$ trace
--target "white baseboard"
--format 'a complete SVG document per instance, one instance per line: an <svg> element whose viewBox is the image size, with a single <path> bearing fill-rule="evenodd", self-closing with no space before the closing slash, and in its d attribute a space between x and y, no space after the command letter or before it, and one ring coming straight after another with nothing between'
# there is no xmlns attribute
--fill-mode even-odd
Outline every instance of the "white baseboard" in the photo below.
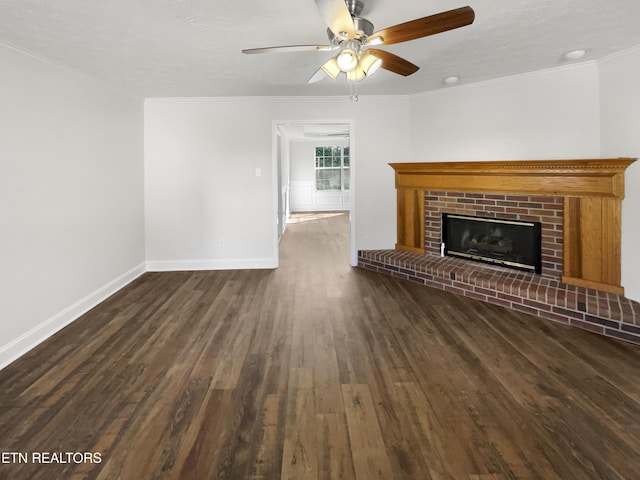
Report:
<svg viewBox="0 0 640 480"><path fill-rule="evenodd" d="M330 212L337 211L339 212L344 211L348 211L351 207L348 204L344 205L333 206L329 205L323 205L297 206L291 209L293 213L306 212Z"/></svg>
<svg viewBox="0 0 640 480"><path fill-rule="evenodd" d="M154 261L148 261L146 264L146 270L152 272L175 271L219 270L235 270L258 269L270 269L277 268L277 260L274 258L258 258L254 259L220 259L186 260Z"/></svg>
<svg viewBox="0 0 640 480"><path fill-rule="evenodd" d="M140 264L111 281L38 325L7 344L0 347L0 370L30 350L69 324L119 290L133 281L145 272L145 264Z"/></svg>

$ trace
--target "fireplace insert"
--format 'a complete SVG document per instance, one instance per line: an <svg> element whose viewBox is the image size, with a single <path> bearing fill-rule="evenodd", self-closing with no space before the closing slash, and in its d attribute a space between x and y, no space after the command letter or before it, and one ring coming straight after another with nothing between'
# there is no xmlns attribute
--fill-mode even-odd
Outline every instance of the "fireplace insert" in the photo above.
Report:
<svg viewBox="0 0 640 480"><path fill-rule="evenodd" d="M442 213L442 254L480 262L494 264L516 269L540 273L542 268L541 249L541 223L490 218Z"/></svg>

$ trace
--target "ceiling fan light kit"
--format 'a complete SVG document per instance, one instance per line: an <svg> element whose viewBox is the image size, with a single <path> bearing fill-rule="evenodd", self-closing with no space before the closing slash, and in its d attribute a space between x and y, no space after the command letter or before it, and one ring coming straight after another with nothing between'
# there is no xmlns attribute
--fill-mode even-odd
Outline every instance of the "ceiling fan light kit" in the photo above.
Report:
<svg viewBox="0 0 640 480"><path fill-rule="evenodd" d="M370 76L374 74L382 65L382 60L374 55L368 52L364 52L361 56L359 62L360 65L366 74L366 75Z"/></svg>
<svg viewBox="0 0 640 480"><path fill-rule="evenodd" d="M332 56L326 63L322 65L321 69L326 75L335 80L341 71L336 58Z"/></svg>
<svg viewBox="0 0 640 480"><path fill-rule="evenodd" d="M347 72L351 71L357 67L358 61L358 54L360 47L356 41L352 40L344 43L342 49L340 53L337 57L337 61L338 65L343 72Z"/></svg>
<svg viewBox="0 0 640 480"><path fill-rule="evenodd" d="M365 78L367 76L366 75L363 69L358 66L350 71L346 72L347 80L350 82L358 82Z"/></svg>
<svg viewBox="0 0 640 480"><path fill-rule="evenodd" d="M420 67L388 51L370 48L374 46L396 44L459 28L473 23L475 16L473 9L468 6L413 20L374 32L374 26L370 21L360 16L364 7L363 0L314 0L322 17L328 26L329 45L302 45L258 48L242 50L246 54L292 51L322 51L341 50L338 54L323 64L307 82L312 83L319 81L325 75L335 80L341 73L345 73L348 82L358 82L373 74L380 68L405 76L415 73Z"/></svg>

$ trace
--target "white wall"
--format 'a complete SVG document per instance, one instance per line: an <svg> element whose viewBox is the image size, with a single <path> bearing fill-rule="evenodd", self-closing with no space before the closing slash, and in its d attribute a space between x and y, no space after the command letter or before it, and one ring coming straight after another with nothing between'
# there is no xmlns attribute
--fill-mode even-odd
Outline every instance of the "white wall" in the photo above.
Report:
<svg viewBox="0 0 640 480"><path fill-rule="evenodd" d="M0 45L0 202L0 368L16 358L143 271L144 254L143 205L143 102L123 96L86 77Z"/></svg>
<svg viewBox="0 0 640 480"><path fill-rule="evenodd" d="M315 152L316 140L296 140L290 141L290 167L291 181L300 181L315 182ZM344 143L348 145L348 142L342 142Z"/></svg>
<svg viewBox="0 0 640 480"><path fill-rule="evenodd" d="M417 162L432 161L576 158L598 157L600 152L598 71L594 62L571 67L561 68L468 85L443 89L413 96L411 101L412 159Z"/></svg>
<svg viewBox="0 0 640 480"><path fill-rule="evenodd" d="M261 98L149 99L145 105L145 181L146 243L148 267L154 270L193 268L269 268L275 266L277 251L273 194L275 189L272 174L274 151L274 123L319 122L355 123L352 133L352 156L357 195L355 210L356 248L391 248L395 241L395 193L392 170L387 163L395 161L407 161L409 157L409 101L407 97L361 97L359 102L351 102L346 98ZM255 168L260 168L262 176L255 177Z"/></svg>
<svg viewBox="0 0 640 480"><path fill-rule="evenodd" d="M144 271L143 164L143 102L115 92L84 76L6 47L0 47L0 216L0 367L4 366Z"/></svg>
<svg viewBox="0 0 640 480"><path fill-rule="evenodd" d="M602 156L640 158L640 46L609 57L599 62L601 93ZM623 202L622 263L622 282L627 297L640 301L640 258L638 251L640 232L640 164L637 162L627 169L625 177L626 185L626 197Z"/></svg>

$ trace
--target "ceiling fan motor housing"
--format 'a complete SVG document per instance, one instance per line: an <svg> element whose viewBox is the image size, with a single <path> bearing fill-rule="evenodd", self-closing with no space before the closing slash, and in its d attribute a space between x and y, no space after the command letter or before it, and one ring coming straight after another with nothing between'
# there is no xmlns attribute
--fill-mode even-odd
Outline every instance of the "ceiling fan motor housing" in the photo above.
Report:
<svg viewBox="0 0 640 480"><path fill-rule="evenodd" d="M374 26L371 22L364 18L358 17L352 17L354 25L354 29L356 33L356 38L363 41L374 32ZM329 27L327 33L330 43L335 45L339 43L345 39L335 34Z"/></svg>
<svg viewBox="0 0 640 480"><path fill-rule="evenodd" d="M364 2L361 0L345 0L348 9L352 16L356 16L354 17L360 16L363 10L364 6Z"/></svg>
<svg viewBox="0 0 640 480"><path fill-rule="evenodd" d="M367 19L360 17L364 7L363 1L359 0L344 0L350 13L354 24L354 28L356 35L356 39L363 41L374 32L374 25ZM332 45L337 45L346 39L342 38L334 33L329 27L326 32Z"/></svg>

